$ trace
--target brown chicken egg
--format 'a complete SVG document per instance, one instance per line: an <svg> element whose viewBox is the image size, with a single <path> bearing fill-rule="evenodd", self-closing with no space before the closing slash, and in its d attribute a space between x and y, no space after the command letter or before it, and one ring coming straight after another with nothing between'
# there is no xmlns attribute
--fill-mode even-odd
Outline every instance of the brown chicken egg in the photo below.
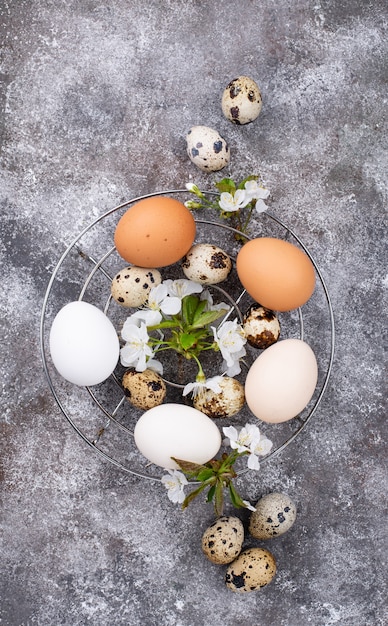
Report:
<svg viewBox="0 0 388 626"><path fill-rule="evenodd" d="M249 294L260 304L264 307L274 311L289 311L303 305L311 296L315 287L315 273L313 264L307 255L295 245L280 239L267 237L262 237L248 241L239 251L236 262L237 273L242 284Z"/></svg>
<svg viewBox="0 0 388 626"><path fill-rule="evenodd" d="M140 201L127 210L118 222L114 236L114 242L120 256L128 262L138 267L151 268L165 267L178 261L186 254L193 244L196 232L196 225L192 214L182 203L175 199L169 197L155 196Z"/></svg>

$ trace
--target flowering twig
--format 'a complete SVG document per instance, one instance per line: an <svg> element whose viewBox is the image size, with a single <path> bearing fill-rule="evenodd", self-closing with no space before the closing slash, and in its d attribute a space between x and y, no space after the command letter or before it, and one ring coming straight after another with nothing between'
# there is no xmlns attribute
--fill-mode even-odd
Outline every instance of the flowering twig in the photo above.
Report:
<svg viewBox="0 0 388 626"><path fill-rule="evenodd" d="M163 371L162 363L154 357L164 351L172 350L185 358L196 362L198 369L196 383L206 383L206 378L200 359L200 353L211 350L221 353L224 360L224 370L229 375L234 375L240 371L239 359L245 355L244 344L246 340L237 321L223 321L217 328L211 325L227 313L229 309L227 305L214 305L202 294L203 286L190 280L180 279L176 280L166 280L151 290L146 305L128 317L123 326L121 336L125 343L120 352L121 363L126 367L133 367L139 372L152 368L162 375Z"/></svg>
<svg viewBox="0 0 388 626"><path fill-rule="evenodd" d="M272 446L272 442L265 436L261 434L257 426L247 423L240 433L232 426L223 429L224 434L228 437L229 443L232 450L229 454L223 453L219 459L214 459L204 464L200 465L176 458L172 458L181 470L168 470L169 474L162 478L162 482L168 490L169 499L182 504L182 509L186 508L198 495L207 490L206 502L213 502L216 515L219 516L223 514L224 504L224 491L226 490L234 507L254 510L249 502L241 498L234 485L233 481L237 476L234 466L238 458L248 455L248 468L258 470L260 466L257 457L267 455ZM187 478L200 484L184 498L184 488L188 483Z"/></svg>
<svg viewBox="0 0 388 626"><path fill-rule="evenodd" d="M209 200L203 192L199 189L197 185L189 182L186 186L187 190L196 196L199 199L195 201L189 200L184 203L190 209L210 208L218 210L221 217L225 219L231 219L235 227L242 235L235 235L237 240L246 241L244 236L248 231L249 224L254 210L258 213L264 212L267 208L264 201L269 197L270 193L261 183L258 183L258 176L251 175L247 177L239 183L230 178L225 178L215 184L220 194L219 200L215 201Z"/></svg>

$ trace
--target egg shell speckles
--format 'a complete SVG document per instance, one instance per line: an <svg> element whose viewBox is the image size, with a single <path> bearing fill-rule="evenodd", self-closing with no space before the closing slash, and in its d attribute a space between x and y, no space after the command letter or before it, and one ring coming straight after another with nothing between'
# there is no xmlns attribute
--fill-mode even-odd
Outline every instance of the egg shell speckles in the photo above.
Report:
<svg viewBox="0 0 388 626"><path fill-rule="evenodd" d="M227 587L234 592L241 593L256 591L270 583L275 575L276 571L276 562L274 557L268 550L261 548L249 548L241 553L228 567L225 577L225 583Z"/></svg>
<svg viewBox="0 0 388 626"><path fill-rule="evenodd" d="M187 279L203 284L216 284L225 280L228 276L232 268L232 262L227 253L217 246L210 244L202 243L193 245L182 261L182 269Z"/></svg>
<svg viewBox="0 0 388 626"><path fill-rule="evenodd" d="M262 106L262 99L259 87L254 80L246 76L240 76L229 83L225 89L222 96L221 106L223 113L228 120L238 125L242 125L247 124L255 120L260 114Z"/></svg>
<svg viewBox="0 0 388 626"><path fill-rule="evenodd" d="M249 530L250 534L257 539L265 540L282 535L292 527L296 519L296 505L288 495L281 493L272 493L262 497L255 505L256 510L250 515Z"/></svg>
<svg viewBox="0 0 388 626"><path fill-rule="evenodd" d="M155 372L147 368L144 372L138 372L134 370L126 371L123 377L122 382L125 394L132 405L138 408L145 410L149 409L162 403L166 395L166 385L160 376Z"/></svg>
<svg viewBox="0 0 388 626"><path fill-rule="evenodd" d="M219 170L226 166L230 160L230 153L228 144L220 135L217 130L204 126L193 126L188 132L186 137L187 147L187 154L191 161L201 170L210 172Z"/></svg>
<svg viewBox="0 0 388 626"><path fill-rule="evenodd" d="M218 519L206 529L202 537L202 550L206 557L212 562L216 564L227 564L231 562L240 554L244 538L244 530L242 522L239 518L231 516L223 516Z"/></svg>
<svg viewBox="0 0 388 626"><path fill-rule="evenodd" d="M216 393L210 389L206 389L195 398L193 403L196 408L212 418L221 418L230 417L238 413L244 405L245 401L245 397L244 386L235 378L225 376L218 382L222 393Z"/></svg>
<svg viewBox="0 0 388 626"><path fill-rule="evenodd" d="M243 316L243 326L244 334L249 344L258 349L265 349L277 341L280 335L280 324L275 312L265 308L258 304L252 304Z"/></svg>
<svg viewBox="0 0 388 626"><path fill-rule="evenodd" d="M114 300L124 307L138 307L143 305L147 301L150 290L161 283L161 275L159 271L155 269L140 268L134 266L130 266L121 270L114 278L111 285L111 294Z"/></svg>

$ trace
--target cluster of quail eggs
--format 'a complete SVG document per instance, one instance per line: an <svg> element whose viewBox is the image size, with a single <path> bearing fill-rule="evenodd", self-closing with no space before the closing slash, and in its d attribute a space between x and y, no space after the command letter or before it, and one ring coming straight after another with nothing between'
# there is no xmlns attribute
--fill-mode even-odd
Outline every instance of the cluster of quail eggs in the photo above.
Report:
<svg viewBox="0 0 388 626"><path fill-rule="evenodd" d="M198 125L190 128L186 137L188 158L201 170L207 172L219 171L230 163L230 151L228 143L217 130L204 125ZM245 76L239 76L231 81L223 91L221 102L222 111L227 120L237 125L244 125L252 122L259 116L262 106L262 98L260 90L257 84L252 78Z"/></svg>
<svg viewBox="0 0 388 626"><path fill-rule="evenodd" d="M277 567L274 555L266 548L254 546L243 548L245 538L244 525L238 517L223 515L214 521L204 532L202 536L202 550L207 559L216 565L226 565L225 580L226 587L230 590L237 593L246 593L259 590L269 584L273 579L276 573ZM289 496L283 493L271 493L262 497L255 505L255 510L250 514L248 530L252 538L260 540L269 540L285 534L293 525L296 519L296 505Z"/></svg>
<svg viewBox="0 0 388 626"><path fill-rule="evenodd" d="M181 270L187 279L205 285L215 285L224 281L229 277L233 264L229 255L222 249L214 244L204 243L194 243L181 261ZM163 282L160 270L133 266L126 266L116 274L111 283L111 297L123 308L136 308L146 304L151 289ZM238 379L227 376L223 376L220 382L221 392L217 393L208 388L193 399L193 407L212 418L228 418L237 414L245 404L244 386ZM160 375L149 369L139 373L132 369L126 371L122 379L122 386L127 399L134 407L144 410L150 409L164 402L166 395L166 386ZM277 341L280 335L280 324L275 313L257 304L252 304L243 317L243 329L248 343L256 348L263 349Z"/></svg>

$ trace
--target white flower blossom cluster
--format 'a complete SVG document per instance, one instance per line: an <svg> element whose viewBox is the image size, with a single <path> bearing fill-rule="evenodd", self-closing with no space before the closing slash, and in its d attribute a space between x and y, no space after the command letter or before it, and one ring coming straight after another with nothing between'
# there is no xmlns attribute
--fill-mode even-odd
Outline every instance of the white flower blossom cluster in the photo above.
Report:
<svg viewBox="0 0 388 626"><path fill-rule="evenodd" d="M219 203L220 208L224 211L230 213L238 211L246 206L254 200L256 200L255 209L259 214L266 211L267 207L264 201L270 194L269 190L261 186L254 179L246 182L243 189L237 189L233 195L228 192L221 193Z"/></svg>
<svg viewBox="0 0 388 626"><path fill-rule="evenodd" d="M249 452L248 460L247 464L249 469L259 470L260 466L258 456L264 456L269 453L272 447L272 441L262 434L257 426L250 424L246 424L239 433L234 426L223 427L223 432L227 439L231 448L236 449L238 453Z"/></svg>
<svg viewBox="0 0 388 626"><path fill-rule="evenodd" d="M164 373L162 363L154 358L157 346L152 347L149 345L150 339L148 332L148 327L156 326L162 322L163 315L168 316L179 314L183 296L195 293L199 293L203 290L201 285L185 279L172 280L168 279L151 289L148 297L147 306L138 310L126 319L121 332L121 337L126 343L120 351L120 359L123 366L128 367L133 367L140 373L147 368L155 371L160 374Z"/></svg>
<svg viewBox="0 0 388 626"><path fill-rule="evenodd" d="M221 393L221 388L219 384L222 379L222 376L217 376L210 378L203 381L190 382L184 387L182 395L185 396L191 393L193 398L195 398L200 395L204 390L208 389L216 393Z"/></svg>
<svg viewBox="0 0 388 626"><path fill-rule="evenodd" d="M240 454L244 454L248 453L248 469L257 470L260 468L258 457L267 455L270 451L273 445L270 439L260 433L259 428L255 425L251 424L247 424L238 432L235 427L231 426L223 428L223 432L226 437L225 443ZM168 491L168 498L174 503L183 503L185 496L184 489L189 484L186 477L182 471L174 469L167 469L168 473L161 478L162 483ZM246 500L242 500L246 508L255 512L255 508Z"/></svg>
<svg viewBox="0 0 388 626"><path fill-rule="evenodd" d="M236 319L232 321L226 321L220 324L218 328L212 327L215 342L216 342L224 360L223 363L223 369L225 369L227 375L232 377L240 373L241 369L239 361L242 357L246 355L246 351L244 345L246 343L246 339L241 328Z"/></svg>
<svg viewBox="0 0 388 626"><path fill-rule="evenodd" d="M158 344L150 341L149 328L158 326L162 321L180 313L183 297L193 294L201 294L201 299L206 300L208 310L218 310L231 308L225 303L214 305L209 291L204 291L201 284L186 279L168 280L151 289L146 306L135 312L126 319L121 332L121 336L125 343L120 352L121 364L125 367L134 367L139 373L149 368L163 375L163 364L155 358L158 349ZM241 326L236 320L221 322L217 327L211 326L215 345L223 357L222 369L228 376L234 376L241 371L239 361L246 353L244 346L246 342ZM192 383L190 387L184 390L185 395L191 391L195 392L196 388L203 383ZM206 386L215 390L213 384L208 381Z"/></svg>

